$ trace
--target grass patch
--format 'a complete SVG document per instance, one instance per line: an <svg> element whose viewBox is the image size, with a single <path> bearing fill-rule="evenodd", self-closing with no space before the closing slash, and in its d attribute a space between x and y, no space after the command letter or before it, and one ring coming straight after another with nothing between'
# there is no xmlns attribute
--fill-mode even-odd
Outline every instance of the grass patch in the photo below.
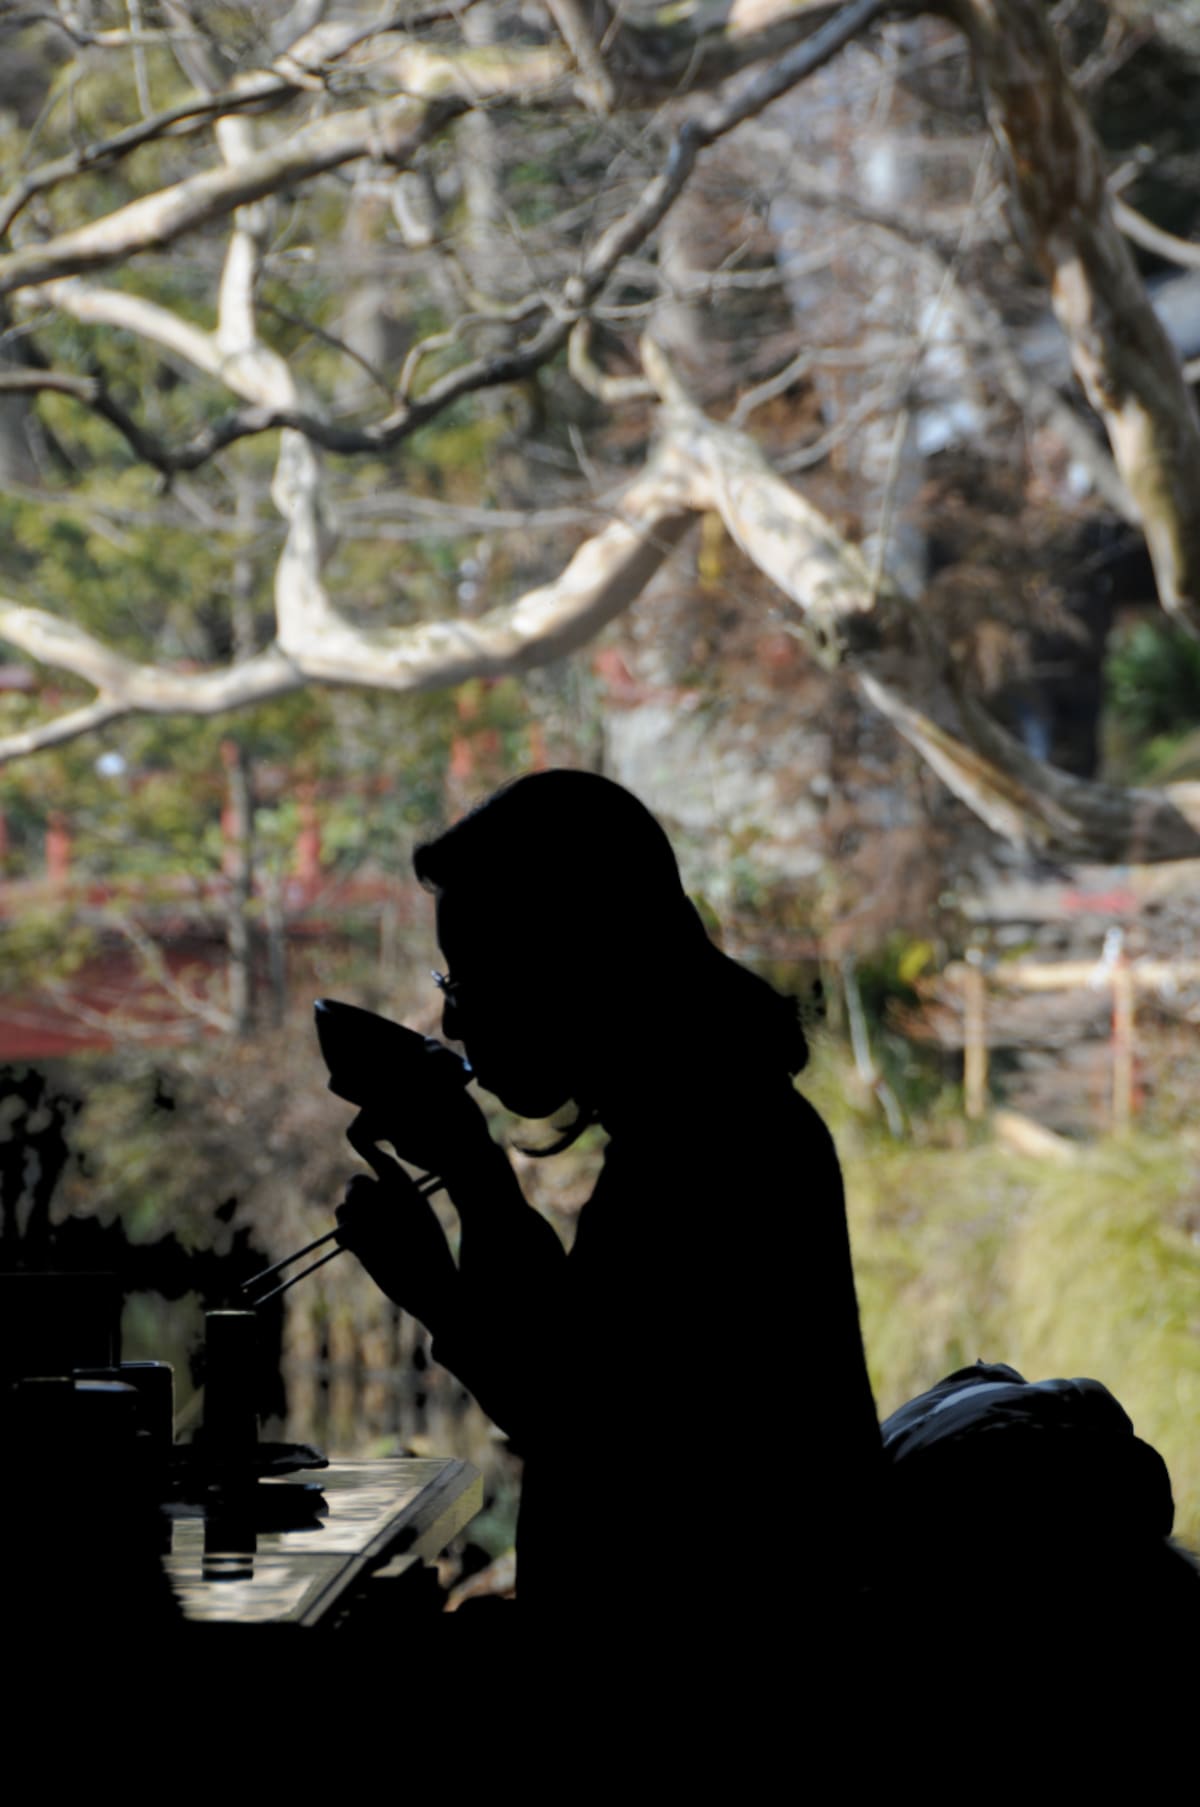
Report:
<svg viewBox="0 0 1200 1807"><path fill-rule="evenodd" d="M920 1147L886 1140L873 1122L847 1105L835 1073L819 1070L806 1090L829 1120L842 1157L864 1337L881 1416L954 1369L978 1358L1010 1362L1031 1380L1087 1374L1109 1387L1132 1417L1137 1432L1161 1451L1170 1470L1176 1499L1176 1534L1200 1549L1200 1154L1191 1136L1140 1136L1084 1147L1072 1167L1047 1166L1010 1153L983 1139L967 1147Z"/></svg>

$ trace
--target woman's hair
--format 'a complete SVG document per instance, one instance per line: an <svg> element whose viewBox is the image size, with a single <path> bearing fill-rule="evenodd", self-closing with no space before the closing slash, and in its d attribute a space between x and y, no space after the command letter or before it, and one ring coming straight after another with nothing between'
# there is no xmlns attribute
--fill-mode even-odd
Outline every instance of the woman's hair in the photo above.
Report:
<svg viewBox="0 0 1200 1807"><path fill-rule="evenodd" d="M699 915L684 891L674 851L660 824L636 797L614 781L584 770L558 769L527 774L508 783L433 840L415 849L413 870L430 892L479 897L501 941L532 928L567 961L603 960L615 975L624 963L647 970L661 989L695 1000L702 1011L705 1038L736 1038L756 1067L796 1074L807 1064L807 1045L796 1002L720 951L709 939ZM567 1145L596 1114L585 1107L570 1133L547 1154Z"/></svg>

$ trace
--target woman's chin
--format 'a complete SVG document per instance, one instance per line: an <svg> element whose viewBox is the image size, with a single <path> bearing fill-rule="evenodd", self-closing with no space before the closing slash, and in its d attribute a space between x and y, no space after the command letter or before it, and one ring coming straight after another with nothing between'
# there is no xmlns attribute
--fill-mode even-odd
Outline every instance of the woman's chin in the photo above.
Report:
<svg viewBox="0 0 1200 1807"><path fill-rule="evenodd" d="M552 1118L567 1108L570 1102L569 1098L556 1096L552 1099L545 1094L513 1092L510 1096L501 1096L501 1102L515 1115L529 1121L542 1121Z"/></svg>
<svg viewBox="0 0 1200 1807"><path fill-rule="evenodd" d="M482 1087L492 1093L509 1112L516 1116L533 1121L548 1119L564 1109L572 1100L558 1088L539 1084L534 1081L507 1077L501 1074L489 1075L488 1071L476 1068L475 1075Z"/></svg>

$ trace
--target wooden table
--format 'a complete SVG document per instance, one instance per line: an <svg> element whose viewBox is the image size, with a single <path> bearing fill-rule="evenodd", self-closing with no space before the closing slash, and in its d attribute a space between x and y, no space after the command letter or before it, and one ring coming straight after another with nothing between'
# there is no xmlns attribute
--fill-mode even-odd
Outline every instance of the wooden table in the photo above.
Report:
<svg viewBox="0 0 1200 1807"><path fill-rule="evenodd" d="M250 1510L172 1518L170 1548L163 1558L187 1619L198 1622L317 1625L358 1585L374 1579L391 1579L443 1550L482 1507L482 1478L468 1463L451 1459L392 1458L333 1462L328 1467L259 1483L260 1496L288 1486L306 1490L301 1502L264 1500L266 1506L301 1507L317 1488L329 1508L318 1520L313 1512L299 1529L255 1530Z"/></svg>

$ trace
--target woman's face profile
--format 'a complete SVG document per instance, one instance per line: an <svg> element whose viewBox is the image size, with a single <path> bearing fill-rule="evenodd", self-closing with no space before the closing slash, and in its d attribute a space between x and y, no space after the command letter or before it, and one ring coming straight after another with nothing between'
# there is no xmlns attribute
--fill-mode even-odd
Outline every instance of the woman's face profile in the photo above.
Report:
<svg viewBox="0 0 1200 1807"><path fill-rule="evenodd" d="M461 1044L480 1084L516 1115L536 1120L552 1116L571 1102L572 1088L562 987L567 975L550 976L519 932L504 934L496 917L487 918L484 906L469 907L442 892L437 901L437 937L447 968L442 1025L445 1038Z"/></svg>

